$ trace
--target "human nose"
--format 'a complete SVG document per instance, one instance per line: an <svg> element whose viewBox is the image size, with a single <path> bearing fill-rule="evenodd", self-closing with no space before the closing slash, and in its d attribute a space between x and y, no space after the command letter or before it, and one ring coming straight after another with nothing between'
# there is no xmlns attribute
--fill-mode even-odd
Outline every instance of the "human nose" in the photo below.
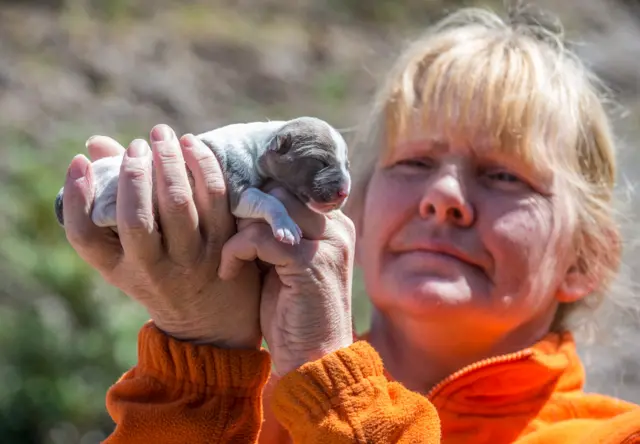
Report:
<svg viewBox="0 0 640 444"><path fill-rule="evenodd" d="M420 215L425 219L433 218L439 223L451 223L463 227L467 227L473 224L475 217L475 211L465 192L463 184L458 174L454 172L446 172L436 177L427 185L427 189L420 203Z"/></svg>

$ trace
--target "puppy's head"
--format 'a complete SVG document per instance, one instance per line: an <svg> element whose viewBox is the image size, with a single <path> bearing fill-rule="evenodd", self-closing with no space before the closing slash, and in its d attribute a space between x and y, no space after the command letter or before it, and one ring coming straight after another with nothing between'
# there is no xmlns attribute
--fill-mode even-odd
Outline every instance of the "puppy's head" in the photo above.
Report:
<svg viewBox="0 0 640 444"><path fill-rule="evenodd" d="M325 121L310 117L302 117L290 121L283 125L271 140L265 156L266 165L272 177L280 183L315 212L324 213L340 208L344 205L351 190L351 182L347 152L347 144L341 135Z"/></svg>

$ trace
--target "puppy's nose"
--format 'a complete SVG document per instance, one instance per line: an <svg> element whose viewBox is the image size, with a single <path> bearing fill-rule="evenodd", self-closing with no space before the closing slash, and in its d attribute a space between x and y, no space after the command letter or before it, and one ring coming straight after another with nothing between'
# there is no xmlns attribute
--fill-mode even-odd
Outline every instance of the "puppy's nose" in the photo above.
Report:
<svg viewBox="0 0 640 444"><path fill-rule="evenodd" d="M336 195L336 201L341 202L345 200L348 196L349 195L349 191L348 186L344 185L339 189L337 190Z"/></svg>

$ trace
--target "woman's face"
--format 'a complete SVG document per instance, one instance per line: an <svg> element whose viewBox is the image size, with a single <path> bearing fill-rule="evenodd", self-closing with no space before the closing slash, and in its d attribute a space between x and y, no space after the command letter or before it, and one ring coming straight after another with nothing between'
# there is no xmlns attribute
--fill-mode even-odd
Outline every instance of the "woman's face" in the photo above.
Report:
<svg viewBox="0 0 640 444"><path fill-rule="evenodd" d="M558 300L569 302L583 296L576 288L573 251L573 210L558 197L565 197L551 171L536 171L517 159L440 140L423 139L401 144L395 148L392 158L377 167L370 182L360 222L357 252L358 263L362 267L367 291L378 310L466 325L483 324L506 332L554 310Z"/></svg>

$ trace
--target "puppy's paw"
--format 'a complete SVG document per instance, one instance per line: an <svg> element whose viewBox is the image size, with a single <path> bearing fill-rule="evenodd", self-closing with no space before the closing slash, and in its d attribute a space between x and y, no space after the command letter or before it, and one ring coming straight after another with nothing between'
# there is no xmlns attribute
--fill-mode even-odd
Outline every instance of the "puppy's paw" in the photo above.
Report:
<svg viewBox="0 0 640 444"><path fill-rule="evenodd" d="M275 238L279 241L287 244L294 245L298 244L300 241L302 236L302 232L296 223L288 216L283 216L273 220L272 226L272 230Z"/></svg>

